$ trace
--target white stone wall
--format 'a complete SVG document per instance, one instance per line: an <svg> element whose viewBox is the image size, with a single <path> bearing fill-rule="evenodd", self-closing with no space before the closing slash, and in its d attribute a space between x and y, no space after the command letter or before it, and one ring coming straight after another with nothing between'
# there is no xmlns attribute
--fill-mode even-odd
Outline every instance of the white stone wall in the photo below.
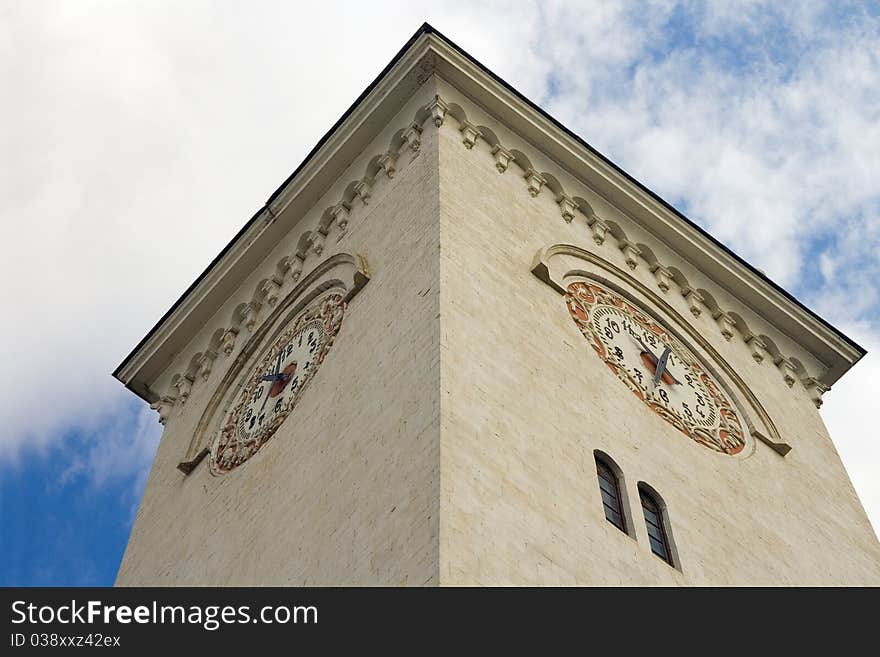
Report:
<svg viewBox="0 0 880 657"><path fill-rule="evenodd" d="M513 165L500 175L488 143L479 139L471 149L465 148L456 121L450 120L440 129L441 291L441 473L440 580L442 584L597 585L880 584L880 548L816 408L801 385L787 386L770 358L757 364L743 340L725 340L708 312L695 319L674 284L663 297L704 336L756 394L792 451L784 458L759 441L746 459L717 454L687 439L638 400L601 362L572 322L561 296L529 272L536 251L556 243L574 244L602 256L654 290L657 282L643 261L631 272L613 239L596 246L584 221L565 222L551 192L530 196L522 171ZM626 535L604 519L594 462L596 448L610 455L625 474L625 493L635 524L635 538ZM651 553L637 493L637 482L645 481L664 497L681 568L673 568ZM601 217L616 221L678 268L689 270L686 262L570 176L567 187L588 198ZM491 128L506 146L513 144L540 159L540 150L509 133L452 88L441 86L441 95L468 108L470 121ZM717 297L749 318L751 312L715 285ZM807 364L811 358L792 341L785 346ZM541 170L560 171L552 162L541 162Z"/></svg>
<svg viewBox="0 0 880 657"><path fill-rule="evenodd" d="M372 278L350 304L334 345L294 412L265 446L247 463L224 476L210 476L205 460L188 476L175 469L188 449L195 427L222 376L247 341L247 332L239 335L233 355L219 354L207 381L196 380L188 400L171 411L117 579L117 585L311 585L434 584L438 583L439 470L438 176L436 131L428 132L415 158L410 150L399 158L394 178L378 178L368 203L353 206L345 237L338 242L332 232L320 258L311 256L304 271L337 251L364 256ZM290 235L240 289L250 291L283 254L293 249L302 226L318 219L307 215L292 228ZM415 109L432 96L427 84L375 140L377 150L387 148L388 133L410 122ZM192 349L187 348L163 376L166 381L186 363ZM315 206L322 209L342 192L334 187ZM228 317L239 299L234 295L216 317ZM208 340L213 322L192 343L197 346ZM352 162L353 178L362 174L364 162Z"/></svg>
<svg viewBox="0 0 880 657"><path fill-rule="evenodd" d="M296 245L304 227L311 227L392 136L438 94L453 107L437 128L431 117L423 123L418 156L409 151L397 160L394 178L378 175L368 204L354 203L344 237L329 233L322 255L307 259L303 272L337 252L363 255L372 278L350 305L335 345L293 414L253 459L225 476L211 477L204 461L188 476L176 469L216 388L249 337L239 334L232 355L219 354L206 380L196 376L187 402L173 405L116 583L123 585L250 584L265 585L408 584L880 584L880 548L808 391L799 382L789 388L770 356L758 363L740 336L727 341L709 310L694 317L675 282L663 293L644 257L632 268L613 234L599 246L579 211L567 223L554 193L545 186L532 197L523 171L514 161L500 174L490 143L469 128L484 126L508 148L527 154L536 170L546 172L667 266L674 267L721 306L742 316L756 333L773 333L776 347L814 373L822 368L795 340L779 334L754 312L610 203L507 129L441 79L427 81L339 181L295 225L151 387L164 391L236 308ZM530 272L537 251L555 244L572 244L602 257L663 298L726 361L759 400L791 451L785 457L753 439L746 458L721 455L695 444L649 410L601 363L571 320L562 296ZM604 519L592 453L598 449L610 455L621 470L635 536L625 535ZM658 490L666 505L680 567L672 568L650 552L637 492L639 480Z"/></svg>

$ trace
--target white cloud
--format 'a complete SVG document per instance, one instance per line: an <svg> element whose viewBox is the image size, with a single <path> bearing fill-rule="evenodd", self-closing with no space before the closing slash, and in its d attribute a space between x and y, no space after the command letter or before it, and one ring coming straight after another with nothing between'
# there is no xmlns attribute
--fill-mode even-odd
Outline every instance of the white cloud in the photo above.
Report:
<svg viewBox="0 0 880 657"><path fill-rule="evenodd" d="M403 11L385 40L362 28L371 22L370 8L354 6L343 25L336 25L337 7L312 7L310 22L295 4L249 5L246 12L227 6L219 13L212 3L126 3L7 4L0 25L0 87L5 90L0 112L0 274L5 321L0 356L7 372L0 380L0 447L8 458L24 446L39 447L57 442L66 426L94 424L131 397L109 375L121 359L273 191L420 23Z"/></svg>
<svg viewBox="0 0 880 657"><path fill-rule="evenodd" d="M127 507L129 513L128 522L133 521L161 435L161 426L156 421L155 413L146 406L130 399L114 408L90 426L78 426L76 432L67 436L69 447L63 451L63 468L57 478L46 483L51 487L65 487L83 483L87 492L97 490L110 485L120 485L122 506ZM51 457L58 458L59 451L55 451Z"/></svg>
<svg viewBox="0 0 880 657"><path fill-rule="evenodd" d="M731 247L807 300L831 321L857 327L866 345L880 345L880 237L877 180L880 169L880 22L853 5L849 21L832 15L837 4L744 2L684 3L509 3L448 3L429 8L403 3L282 3L148 2L6 3L0 11L0 270L5 321L0 353L6 372L0 380L0 449L7 459L24 448L56 445L66 428L103 426L114 414L123 418L130 396L108 374L293 168L425 18L645 183L676 204ZM866 398L857 393L877 368L872 355L829 394L826 417L868 510L880 525L880 492L868 482L880 459L858 427L836 418L867 418ZM100 481L103 456L96 450L91 474ZM698 29L681 25L684 14Z"/></svg>
<svg viewBox="0 0 880 657"><path fill-rule="evenodd" d="M76 437L77 449L68 452L66 464L56 483L63 486L76 479L83 478L92 486L99 487L116 480L131 480L133 490L141 490L149 472L149 468L161 435L161 426L157 424L155 414L144 405L129 402L127 410L106 418L89 429L81 430Z"/></svg>

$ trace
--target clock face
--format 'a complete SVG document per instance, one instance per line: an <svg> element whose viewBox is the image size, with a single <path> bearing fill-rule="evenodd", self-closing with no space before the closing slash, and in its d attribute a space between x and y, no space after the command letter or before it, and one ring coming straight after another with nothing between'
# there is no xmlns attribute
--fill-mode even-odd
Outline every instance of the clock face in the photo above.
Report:
<svg viewBox="0 0 880 657"><path fill-rule="evenodd" d="M690 350L663 328L660 323L613 292L593 283L577 282L569 285L565 300L572 318L599 356L613 373L645 404L691 439L713 450L728 454L738 454L745 446L742 428L735 409L721 392L721 388L705 370Z"/></svg>
<svg viewBox="0 0 880 657"><path fill-rule="evenodd" d="M341 325L345 304L340 294L331 294L318 301L295 317L257 360L256 366L245 378L239 395L221 425L220 431L211 450L210 469L213 474L220 474L236 468L256 453L269 439L290 414L326 356Z"/></svg>

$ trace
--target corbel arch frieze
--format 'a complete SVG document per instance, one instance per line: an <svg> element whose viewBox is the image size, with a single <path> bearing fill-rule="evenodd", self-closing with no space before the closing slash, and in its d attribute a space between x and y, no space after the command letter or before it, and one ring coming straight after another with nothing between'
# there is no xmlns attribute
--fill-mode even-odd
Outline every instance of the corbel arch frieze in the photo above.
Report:
<svg viewBox="0 0 880 657"><path fill-rule="evenodd" d="M635 291L655 307L661 310L673 323L668 328L681 339L697 345L708 358L707 367L724 388L729 397L735 401L751 437L764 443L783 457L791 450L791 445L783 440L769 414L751 390L711 343L671 306L668 301L637 279L629 272L594 253L573 245L557 244L541 250L535 256L531 270L534 275L558 293L564 296L569 283L584 278L599 281L625 295Z"/></svg>
<svg viewBox="0 0 880 657"><path fill-rule="evenodd" d="M367 283L370 278L367 264L363 257L340 252L326 259L307 274L283 299L279 300L272 312L255 329L227 369L202 414L186 452L177 468L188 475L208 453L212 431L224 409L223 405L229 402L229 394L263 346L272 341L291 319L317 297L330 290L339 290L343 295L345 303L349 303Z"/></svg>
<svg viewBox="0 0 880 657"><path fill-rule="evenodd" d="M669 263L661 263L653 253L644 249L645 245L632 239L620 225L606 218L600 217L577 190L565 189L553 173L539 170L522 146L502 143L496 133L470 119L466 110L461 104L447 101L438 95L432 103L421 112L427 117L431 106L436 113L442 107L442 118L435 122L438 127L442 126L446 117L451 116L457 121L459 131L471 126L479 130L479 137L487 141L494 165L500 174L508 171L511 164L515 164L519 169L529 195L535 199L545 190L550 190L565 222L572 223L578 214L584 215L592 239L597 246L613 246L621 251L629 269L636 269L641 261L646 262L651 272L655 275L657 286L665 294L673 282L677 285L686 299L692 314L697 318L705 311L714 319L722 336L729 341L738 334L750 350L756 362L762 362L762 344L758 341L752 341L752 337L736 314L721 308L715 300L717 295L691 284L683 274ZM813 384L821 378L821 374L802 373L783 367L783 379L790 388L797 379L809 390L817 406L821 405L821 394L829 388ZM473 148L473 143L465 143L466 148ZM788 364L791 359L783 357Z"/></svg>
<svg viewBox="0 0 880 657"><path fill-rule="evenodd" d="M260 280L248 299L238 304L226 324L215 329L208 345L195 352L193 358L210 353L210 364L205 363L205 380L213 367L218 353L230 358L240 345L242 337L248 334L276 304L290 284L297 285L312 258L323 256L332 234L339 243L346 235L349 224L358 207L369 205L375 186L383 181L393 182L394 176L406 163L402 156L406 152L411 153L410 162L419 155L423 125L430 118L438 128L449 111L455 117L464 119L464 110L458 105L448 106L437 96L433 102L416 110L412 120L391 135L387 149L380 151L367 160L363 175L344 186L342 195L320 212L316 225L304 227L296 241L293 251L280 258L274 265L274 269ZM178 383L185 374L179 372L173 375L174 383L150 407L159 412L159 421L165 425L174 407L184 402L189 395L188 383L179 383L187 389L184 395L179 394ZM287 205L283 203L265 209L271 223L277 219Z"/></svg>

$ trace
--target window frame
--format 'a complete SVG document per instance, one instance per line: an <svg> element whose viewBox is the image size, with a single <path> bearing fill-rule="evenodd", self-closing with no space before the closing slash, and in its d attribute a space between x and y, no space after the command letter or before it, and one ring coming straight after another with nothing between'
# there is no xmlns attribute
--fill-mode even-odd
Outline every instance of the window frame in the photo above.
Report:
<svg viewBox="0 0 880 657"><path fill-rule="evenodd" d="M639 482L638 489L639 499L648 539L648 546L652 554L674 568L679 569L677 553L672 539L666 506L661 497L653 489L643 482ZM651 526L656 527L659 531L662 546L665 552L665 556L657 552L654 547L653 542L658 540L657 536L652 535ZM658 519L656 523L650 521L647 515L648 511Z"/></svg>
<svg viewBox="0 0 880 657"><path fill-rule="evenodd" d="M631 536L630 529L631 522L626 511L623 495L624 489L619 469L611 465L610 459L604 454L597 452L594 456L597 480L603 512L607 521L625 534ZM606 503L604 494L611 494L602 488L602 479L613 486L617 508L613 509ZM618 515L620 519L620 524L616 523L608 514L609 509Z"/></svg>

